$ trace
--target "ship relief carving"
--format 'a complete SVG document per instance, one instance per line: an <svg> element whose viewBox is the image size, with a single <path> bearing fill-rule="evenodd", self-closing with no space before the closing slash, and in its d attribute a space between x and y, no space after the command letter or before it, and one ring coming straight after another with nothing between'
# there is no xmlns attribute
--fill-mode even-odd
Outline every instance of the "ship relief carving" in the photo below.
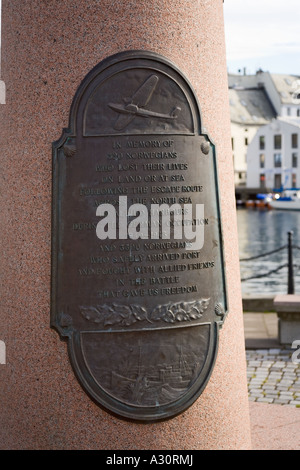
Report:
<svg viewBox="0 0 300 470"><path fill-rule="evenodd" d="M111 351L110 357L103 357L101 351L107 340L104 334L95 335L83 334L82 342L86 360L90 365L91 372L96 381L110 394L116 399L121 400L130 405L151 407L171 403L183 396L196 381L207 361L208 352L204 344L209 341L211 331L208 324L191 330L184 328L178 332L168 330L158 333L143 332L137 341L133 333L114 333L113 339L119 346L118 350ZM102 359L95 366L93 359L98 353ZM89 341L86 336L90 336Z"/></svg>
<svg viewBox="0 0 300 470"><path fill-rule="evenodd" d="M143 361L142 347L140 341L138 346L131 349L135 354L134 361L131 357L126 358L126 364L123 363L117 370L110 371L110 384L108 381L108 390L116 396L122 399L127 403L135 405L143 405L152 406L159 403L161 405L171 402L181 397L197 377L202 365L196 357L189 351L184 351L182 345L174 356L173 362L162 362L149 367L147 365L148 359Z"/></svg>

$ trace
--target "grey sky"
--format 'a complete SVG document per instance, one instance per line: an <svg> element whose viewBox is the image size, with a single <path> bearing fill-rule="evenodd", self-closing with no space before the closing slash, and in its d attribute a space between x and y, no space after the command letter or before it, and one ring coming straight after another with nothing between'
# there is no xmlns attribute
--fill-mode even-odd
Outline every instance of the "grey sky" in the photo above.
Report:
<svg viewBox="0 0 300 470"><path fill-rule="evenodd" d="M224 0L224 7L225 27L228 71L235 72L246 67L248 73L253 73L260 68L275 73L284 73L300 75L300 0Z"/></svg>

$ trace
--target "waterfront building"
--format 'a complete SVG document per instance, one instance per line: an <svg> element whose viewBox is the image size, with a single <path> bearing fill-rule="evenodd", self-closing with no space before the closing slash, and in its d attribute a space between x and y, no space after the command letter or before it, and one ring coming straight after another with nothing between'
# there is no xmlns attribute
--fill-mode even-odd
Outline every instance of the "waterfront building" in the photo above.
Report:
<svg viewBox="0 0 300 470"><path fill-rule="evenodd" d="M229 89L229 95L231 119L231 130L232 148L234 164L235 182L235 186L246 186L247 162L247 152L248 146L254 137L260 127L270 122L276 115L275 111L264 89L253 87L235 87Z"/></svg>
<svg viewBox="0 0 300 470"><path fill-rule="evenodd" d="M256 135L262 127L271 123L277 118L283 118L295 120L300 120L300 77L287 74L273 74L259 70L253 75L247 75L245 69L242 74L228 74L229 96L231 119L231 125L232 147L234 166L236 193L238 198L248 197L249 191L254 193L261 186L262 182L257 186L249 186L250 182L259 180L259 174L262 174L260 166L252 169L253 162L249 161L249 155L248 148ZM249 177L246 176L249 171L250 173ZM269 181L271 176L268 174Z"/></svg>
<svg viewBox="0 0 300 470"><path fill-rule="evenodd" d="M283 187L288 188L295 188L300 186L300 163L299 159L300 139L300 119L294 118L280 117L265 125L259 129L248 147L247 158L248 167L247 172L247 188L259 188L261 192L266 192Z"/></svg>

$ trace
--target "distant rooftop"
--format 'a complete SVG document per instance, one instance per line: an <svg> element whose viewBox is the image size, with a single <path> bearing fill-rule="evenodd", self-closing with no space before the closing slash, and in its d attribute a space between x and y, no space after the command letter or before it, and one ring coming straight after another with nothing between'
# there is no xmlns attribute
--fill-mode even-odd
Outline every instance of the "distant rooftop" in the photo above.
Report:
<svg viewBox="0 0 300 470"><path fill-rule="evenodd" d="M295 94L297 87L299 90L300 76L285 74L273 74L260 70L259 69L255 75L239 74L233 74L229 73L228 78L229 88L239 90L251 88L264 88L266 84L272 82L278 94L281 104L293 104L294 102ZM299 83L296 82L299 80Z"/></svg>
<svg viewBox="0 0 300 470"><path fill-rule="evenodd" d="M228 74L228 78L229 88L241 89L246 88L252 88L257 87L257 75Z"/></svg>
<svg viewBox="0 0 300 470"><path fill-rule="evenodd" d="M251 88L247 89L233 88L229 88L229 94L230 108L231 122L239 123L247 125L262 125L266 124L276 117L276 113L268 97L263 88Z"/></svg>
<svg viewBox="0 0 300 470"><path fill-rule="evenodd" d="M293 100L296 89L296 80L300 80L300 76L297 76L285 74L270 74L274 84L280 96L281 102L284 104L289 104L293 103Z"/></svg>

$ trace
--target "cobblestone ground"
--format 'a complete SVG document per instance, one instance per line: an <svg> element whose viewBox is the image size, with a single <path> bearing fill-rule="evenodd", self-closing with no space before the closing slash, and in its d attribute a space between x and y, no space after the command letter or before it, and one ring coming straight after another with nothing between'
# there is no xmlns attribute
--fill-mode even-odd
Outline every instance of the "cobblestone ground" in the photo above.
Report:
<svg viewBox="0 0 300 470"><path fill-rule="evenodd" d="M295 350L279 349L263 349L259 350L246 350L248 386L249 400L259 402L272 403L292 406L300 408L300 369L299 358L300 354L295 353Z"/></svg>

